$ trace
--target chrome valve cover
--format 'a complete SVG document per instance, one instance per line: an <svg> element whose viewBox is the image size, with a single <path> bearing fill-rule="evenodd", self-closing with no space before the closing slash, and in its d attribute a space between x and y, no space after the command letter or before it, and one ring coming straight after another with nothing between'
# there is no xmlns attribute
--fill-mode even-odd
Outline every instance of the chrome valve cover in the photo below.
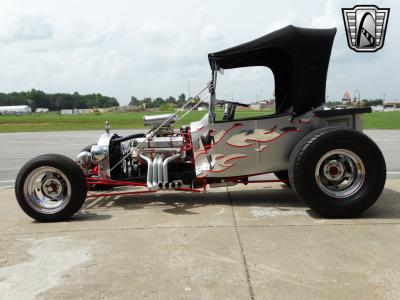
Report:
<svg viewBox="0 0 400 300"><path fill-rule="evenodd" d="M174 136L172 137L154 137L150 139L142 138L138 138L131 141L131 147L138 147L139 149L150 148L179 148L183 146L184 142L184 140L182 136Z"/></svg>

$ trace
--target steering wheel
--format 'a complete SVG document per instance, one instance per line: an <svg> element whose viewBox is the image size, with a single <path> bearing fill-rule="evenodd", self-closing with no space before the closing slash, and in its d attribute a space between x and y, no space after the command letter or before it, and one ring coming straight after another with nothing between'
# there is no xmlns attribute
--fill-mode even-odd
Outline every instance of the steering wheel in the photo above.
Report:
<svg viewBox="0 0 400 300"><path fill-rule="evenodd" d="M248 104L237 102L225 100L216 99L218 100L215 100L215 104L218 105L223 105L228 104L236 106L249 107L251 106Z"/></svg>
<svg viewBox="0 0 400 300"><path fill-rule="evenodd" d="M248 107L251 105L238 102L229 101L225 100L215 100L215 104L218 105L223 105L225 106L224 111L223 121L233 121L236 109L236 106Z"/></svg>

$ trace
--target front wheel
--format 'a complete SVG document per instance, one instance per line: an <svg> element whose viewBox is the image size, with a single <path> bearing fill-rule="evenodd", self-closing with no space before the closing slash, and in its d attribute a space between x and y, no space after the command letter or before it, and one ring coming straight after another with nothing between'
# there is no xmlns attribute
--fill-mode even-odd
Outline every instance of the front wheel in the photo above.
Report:
<svg viewBox="0 0 400 300"><path fill-rule="evenodd" d="M321 214L330 217L352 217L368 209L379 197L383 189L386 178L386 168L383 156L377 145L368 137L362 133L348 128L332 127L327 127L315 131L306 136L297 144L292 153L289 162L289 175L292 186L300 198L304 200L312 209Z"/></svg>
<svg viewBox="0 0 400 300"><path fill-rule="evenodd" d="M15 192L18 203L25 213L36 220L45 222L60 221L67 219L76 213L82 206L86 198L87 189L86 184L86 178L80 168L74 161L67 157L55 154L49 154L36 157L27 162L20 171L17 177L15 185Z"/></svg>

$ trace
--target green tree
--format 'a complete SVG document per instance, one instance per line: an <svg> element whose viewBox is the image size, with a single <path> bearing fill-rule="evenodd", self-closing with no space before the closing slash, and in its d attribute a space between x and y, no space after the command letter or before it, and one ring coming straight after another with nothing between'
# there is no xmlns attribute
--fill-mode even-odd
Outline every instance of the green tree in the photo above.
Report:
<svg viewBox="0 0 400 300"><path fill-rule="evenodd" d="M168 103L175 104L176 103L176 99L174 97L170 96L166 99L167 104Z"/></svg>
<svg viewBox="0 0 400 300"><path fill-rule="evenodd" d="M154 107L152 105L152 99L150 98L143 98L145 99L141 100L141 103L143 103L143 106L146 108L150 108Z"/></svg>
<svg viewBox="0 0 400 300"><path fill-rule="evenodd" d="M164 103L160 105L159 108L160 111L166 111L171 112L169 111L174 111L175 107L176 106L172 103Z"/></svg>
<svg viewBox="0 0 400 300"><path fill-rule="evenodd" d="M177 105L175 106L179 107L183 106L186 101L186 95L183 93L179 95L178 98Z"/></svg>
<svg viewBox="0 0 400 300"><path fill-rule="evenodd" d="M163 104L165 104L165 102L163 98L159 97L158 97L152 101L153 107L159 107Z"/></svg>
<svg viewBox="0 0 400 300"><path fill-rule="evenodd" d="M140 105L140 101L134 96L131 96L131 99L129 105L139 106Z"/></svg>
<svg viewBox="0 0 400 300"><path fill-rule="evenodd" d="M32 89L28 94L28 99L32 100L31 101L31 105L32 111L36 110L36 108L42 107L47 108L45 107L49 107L49 102L47 96L43 91Z"/></svg>
<svg viewBox="0 0 400 300"><path fill-rule="evenodd" d="M77 92L71 94L63 93L47 94L42 91L33 89L31 91L25 92L0 93L0 105L29 105L34 110L39 107L48 108L51 110L56 110L78 108L84 108L97 107L101 108L106 107L119 106L118 101L113 97L104 96L100 94L95 94L81 95Z"/></svg>

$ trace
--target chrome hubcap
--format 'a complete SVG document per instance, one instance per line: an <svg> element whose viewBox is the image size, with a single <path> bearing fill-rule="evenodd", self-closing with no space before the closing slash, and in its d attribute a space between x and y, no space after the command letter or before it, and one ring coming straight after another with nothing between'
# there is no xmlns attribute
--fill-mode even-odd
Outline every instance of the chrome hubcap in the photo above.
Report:
<svg viewBox="0 0 400 300"><path fill-rule="evenodd" d="M71 196L71 185L65 174L61 171L53 167L45 166L33 170L26 178L23 189L25 198L30 206L35 210L41 213L52 214L59 212L69 203Z"/></svg>
<svg viewBox="0 0 400 300"><path fill-rule="evenodd" d="M351 151L346 149L336 149L331 151L330 151L321 157L317 164L315 171L315 177L318 187L326 194L332 197L341 198L349 197L359 191L363 184L365 179L365 167L363 162L358 155Z"/></svg>
<svg viewBox="0 0 400 300"><path fill-rule="evenodd" d="M62 184L58 178L50 178L45 180L42 186L43 188L43 193L48 197L56 198L62 194L62 190L63 190Z"/></svg>
<svg viewBox="0 0 400 300"><path fill-rule="evenodd" d="M345 168L342 162L340 161L335 160L331 160L327 162L323 168L323 172L325 177L330 180L333 181L343 178L343 177L345 174Z"/></svg>

